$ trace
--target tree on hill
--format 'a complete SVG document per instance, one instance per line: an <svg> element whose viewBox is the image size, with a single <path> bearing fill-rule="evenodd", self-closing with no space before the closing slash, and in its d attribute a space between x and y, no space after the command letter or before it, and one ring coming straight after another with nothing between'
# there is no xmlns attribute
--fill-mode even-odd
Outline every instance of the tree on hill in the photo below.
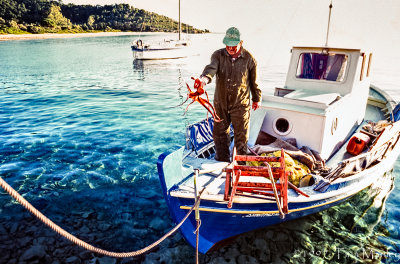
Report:
<svg viewBox="0 0 400 264"><path fill-rule="evenodd" d="M69 19L65 18L61 12L61 10L60 6L55 5L51 5L50 9L49 9L47 17L43 20L44 25L50 27L55 28L68 29L72 28L72 24Z"/></svg>

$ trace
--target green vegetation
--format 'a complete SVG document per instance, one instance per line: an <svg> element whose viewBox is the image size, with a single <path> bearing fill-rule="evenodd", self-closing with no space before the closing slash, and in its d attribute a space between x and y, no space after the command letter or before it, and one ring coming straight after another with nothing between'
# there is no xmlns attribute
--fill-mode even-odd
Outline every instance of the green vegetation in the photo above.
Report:
<svg viewBox="0 0 400 264"><path fill-rule="evenodd" d="M120 4L100 6L85 5L63 4L61 0L57 1L53 0L0 0L0 34L53 33L76 33L106 31L129 31L152 32L177 32L178 28L178 22L166 17L140 9L135 8L127 4ZM200 30L186 24L182 24L182 31L190 33L201 33L210 32L207 30Z"/></svg>

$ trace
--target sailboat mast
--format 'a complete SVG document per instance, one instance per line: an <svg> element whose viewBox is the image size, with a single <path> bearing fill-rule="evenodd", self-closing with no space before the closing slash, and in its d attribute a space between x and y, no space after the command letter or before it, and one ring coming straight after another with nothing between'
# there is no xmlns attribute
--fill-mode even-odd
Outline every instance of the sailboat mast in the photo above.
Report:
<svg viewBox="0 0 400 264"><path fill-rule="evenodd" d="M325 45L327 48L328 44L328 39L329 35L330 23L331 16L332 4L332 0L331 1L329 7L329 12L328 23L327 28L326 41Z"/></svg>
<svg viewBox="0 0 400 264"><path fill-rule="evenodd" d="M179 36L179 40L181 40L181 27L180 12L180 0L178 1L179 5L179 9L178 7L179 11L179 24L178 28Z"/></svg>

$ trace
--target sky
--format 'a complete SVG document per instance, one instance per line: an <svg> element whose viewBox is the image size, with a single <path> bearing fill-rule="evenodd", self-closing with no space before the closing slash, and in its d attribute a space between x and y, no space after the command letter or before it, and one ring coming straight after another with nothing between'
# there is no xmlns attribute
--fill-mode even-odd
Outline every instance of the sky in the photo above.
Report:
<svg viewBox="0 0 400 264"><path fill-rule="evenodd" d="M330 0L250 0L246 1L240 0L181 0L181 19L185 22L191 23L202 28L206 27L212 30L223 30L228 26L233 24L246 25L254 25L261 24L267 20L271 21L271 18L282 20L292 19L296 21L300 17L304 18L307 14L310 21L322 23L317 19L322 15L328 15ZM396 0L333 0L333 8L332 19L345 20L349 22L350 16L357 18L374 18L378 15L384 21L393 19L396 20L396 14L399 14L400 8L400 1ZM118 3L127 3L134 7L152 11L176 19L178 18L178 0L63 0L64 3L102 5ZM352 21L352 23L357 23L357 21Z"/></svg>
<svg viewBox="0 0 400 264"><path fill-rule="evenodd" d="M199 0L181 0L181 21L201 29L208 29L214 32L224 32L228 27L235 26L245 33L254 34L258 32L264 32L272 36L286 37L285 35L293 36L297 39L316 35L325 42L330 0ZM331 35L340 36L347 39L356 35L366 41L371 41L371 35L393 38L399 39L400 35L400 21L398 17L400 13L400 0L333 0L333 5L330 30ZM127 3L134 7L151 11L178 20L178 0L63 0L67 3L101 5L119 3Z"/></svg>
<svg viewBox="0 0 400 264"><path fill-rule="evenodd" d="M325 44L326 38L330 0L191 0L181 0L181 21L201 29L208 29L213 32L225 32L227 28L234 26L239 28L243 39L251 43L255 41L260 49L263 45L277 49L281 44L286 48L298 45L312 45L321 46ZM333 7L331 17L328 46L360 48L368 50L392 51L397 49L400 45L400 0L333 0ZM157 13L178 20L178 0L62 0L66 3L100 5L119 3L127 3L134 7Z"/></svg>

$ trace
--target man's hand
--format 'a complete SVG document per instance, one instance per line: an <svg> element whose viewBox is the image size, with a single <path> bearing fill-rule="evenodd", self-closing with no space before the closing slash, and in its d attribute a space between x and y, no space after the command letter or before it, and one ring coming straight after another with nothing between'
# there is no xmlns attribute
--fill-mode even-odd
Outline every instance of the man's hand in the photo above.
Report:
<svg viewBox="0 0 400 264"><path fill-rule="evenodd" d="M259 108L261 103L259 102L253 102L252 104L252 108L254 111L258 109Z"/></svg>

